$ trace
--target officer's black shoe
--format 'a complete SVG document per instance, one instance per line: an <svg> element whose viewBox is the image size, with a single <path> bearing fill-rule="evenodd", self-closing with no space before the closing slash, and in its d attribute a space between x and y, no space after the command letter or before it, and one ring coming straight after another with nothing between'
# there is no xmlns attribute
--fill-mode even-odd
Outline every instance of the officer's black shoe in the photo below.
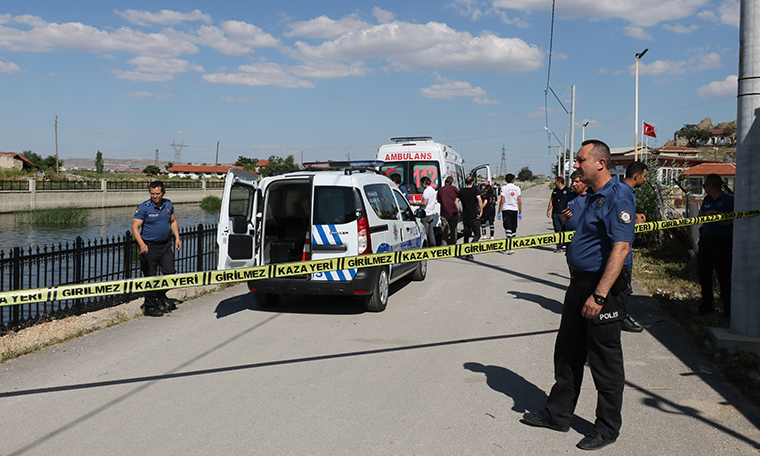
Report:
<svg viewBox="0 0 760 456"><path fill-rule="evenodd" d="M622 330L625 331L638 333L643 331L643 327L638 324L632 320L630 316L626 316L622 321Z"/></svg>
<svg viewBox="0 0 760 456"><path fill-rule="evenodd" d="M155 307L151 306L146 306L143 310L143 312L145 316L158 317L165 315L164 314L161 310Z"/></svg>
<svg viewBox="0 0 760 456"><path fill-rule="evenodd" d="M533 412L525 413L522 418L524 422L530 425L538 427L543 427L551 429L562 432L568 432L570 428L570 425L563 426L556 423L552 421L541 411L537 412Z"/></svg>
<svg viewBox="0 0 760 456"><path fill-rule="evenodd" d="M586 450L595 450L600 449L606 446L615 442L617 438L606 438L601 435L595 430L585 436L576 446L581 449Z"/></svg>
<svg viewBox="0 0 760 456"><path fill-rule="evenodd" d="M172 311L177 309L177 307L174 303L174 300L169 298L165 297L161 299L161 304L159 307L163 312L168 313L172 312Z"/></svg>

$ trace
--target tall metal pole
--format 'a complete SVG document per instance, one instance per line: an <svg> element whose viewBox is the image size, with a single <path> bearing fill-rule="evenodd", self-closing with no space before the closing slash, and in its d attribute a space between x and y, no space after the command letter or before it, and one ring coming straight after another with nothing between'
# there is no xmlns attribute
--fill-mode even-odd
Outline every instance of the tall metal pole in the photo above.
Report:
<svg viewBox="0 0 760 456"><path fill-rule="evenodd" d="M55 119L55 136L56 156L56 175L60 174L59 173L59 162L58 141L58 136L57 134L58 118L56 114Z"/></svg>
<svg viewBox="0 0 760 456"><path fill-rule="evenodd" d="M575 92L576 86L572 84L571 101L571 121L570 140L569 149L571 156L574 152L574 145L575 113ZM567 167L567 173L566 182L569 182L570 168L571 167ZM564 156L564 150L563 153Z"/></svg>
<svg viewBox="0 0 760 456"><path fill-rule="evenodd" d="M644 56L648 50L648 48L643 51L635 55L636 59L635 64L635 160L638 161L638 128L639 122L638 118L639 96L639 85L638 81L639 67L639 59Z"/></svg>
<svg viewBox="0 0 760 456"><path fill-rule="evenodd" d="M737 114L737 138L735 196L735 211L741 211L760 209L760 3L755 0L742 0L740 6L740 39ZM755 338L760 337L760 302L757 297L760 296L760 235L760 217L749 217L735 220L732 277L731 331Z"/></svg>

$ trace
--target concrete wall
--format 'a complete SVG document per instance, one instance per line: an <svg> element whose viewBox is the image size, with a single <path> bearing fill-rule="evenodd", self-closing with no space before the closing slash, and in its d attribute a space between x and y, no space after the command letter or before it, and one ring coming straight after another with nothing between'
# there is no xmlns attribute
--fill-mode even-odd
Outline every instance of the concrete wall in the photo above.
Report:
<svg viewBox="0 0 760 456"><path fill-rule="evenodd" d="M36 190L35 180L30 180L29 185L30 190L24 191L0 191L0 213L14 212L74 205L79 207L93 208L129 206L136 206L150 197L147 189L125 190L107 190L104 182L101 190ZM178 189L168 188L165 197L175 203L197 203L207 196L213 195L222 198L223 188L205 189Z"/></svg>

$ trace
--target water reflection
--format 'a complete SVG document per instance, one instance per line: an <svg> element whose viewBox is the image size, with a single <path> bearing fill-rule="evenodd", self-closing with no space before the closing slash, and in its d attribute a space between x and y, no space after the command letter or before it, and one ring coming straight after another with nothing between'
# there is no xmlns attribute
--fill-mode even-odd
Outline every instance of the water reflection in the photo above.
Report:
<svg viewBox="0 0 760 456"><path fill-rule="evenodd" d="M87 224L73 227L35 227L18 222L15 214L4 213L0 214L0 251L16 247L36 246L36 245L72 242L79 236L86 240L121 235L130 230L135 207L112 207L114 208L91 209ZM201 209L198 202L188 204L175 204L175 212L181 229L188 226L195 226L200 223L207 224L214 224L218 223L219 212L209 212Z"/></svg>

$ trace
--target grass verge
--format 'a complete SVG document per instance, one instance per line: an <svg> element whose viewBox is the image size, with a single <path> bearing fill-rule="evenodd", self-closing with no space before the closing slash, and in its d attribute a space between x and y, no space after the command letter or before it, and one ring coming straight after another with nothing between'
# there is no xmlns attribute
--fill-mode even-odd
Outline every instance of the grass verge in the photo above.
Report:
<svg viewBox="0 0 760 456"><path fill-rule="evenodd" d="M37 226L60 225L85 225L90 214L89 209L70 205L72 206L68 206L44 209L38 209L33 211L23 212L18 215L18 221L25 224L29 224Z"/></svg>
<svg viewBox="0 0 760 456"><path fill-rule="evenodd" d="M760 406L760 357L752 353L742 352L731 352L725 349L715 349L711 343L709 327L729 328L730 324L729 318L723 314L715 312L707 315L697 315L696 311L701 302L701 298L696 259L677 255L671 248L665 246L659 249L634 251L633 272L635 278L642 286L682 328L687 335L710 360L714 363L729 382L737 387L753 404ZM716 282L715 287L717 296L718 286Z"/></svg>

